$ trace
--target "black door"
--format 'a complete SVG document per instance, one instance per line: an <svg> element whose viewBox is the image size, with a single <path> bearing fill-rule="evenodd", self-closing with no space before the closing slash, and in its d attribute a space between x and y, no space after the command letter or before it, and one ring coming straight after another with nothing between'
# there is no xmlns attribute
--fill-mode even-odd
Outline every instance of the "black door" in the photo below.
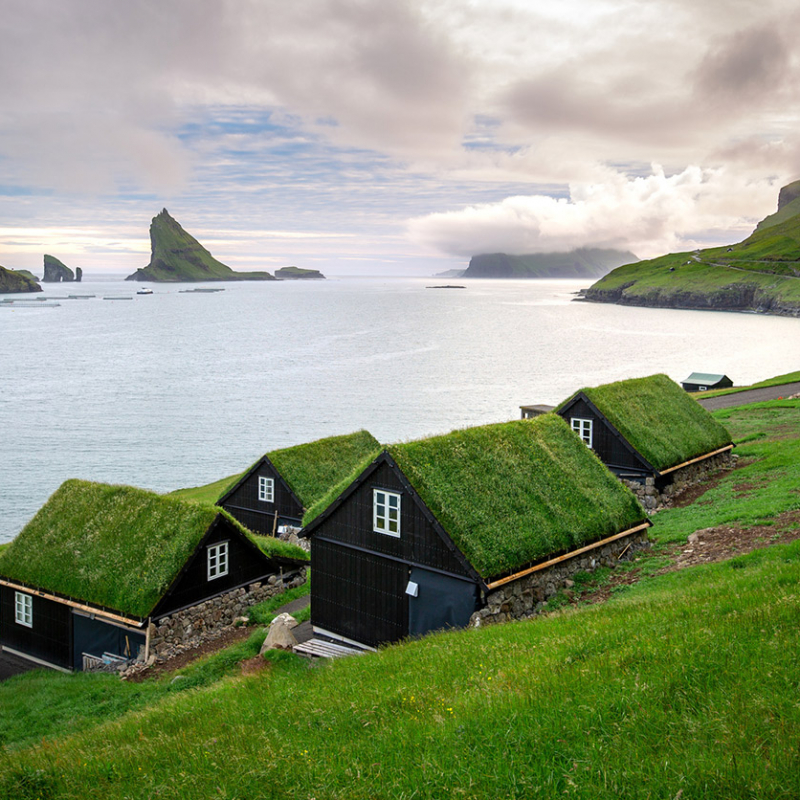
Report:
<svg viewBox="0 0 800 800"><path fill-rule="evenodd" d="M471 616L478 607L478 586L470 581L461 580L426 570L415 568L410 573L411 588L412 594L409 598L409 635L421 635L436 630L466 627Z"/></svg>

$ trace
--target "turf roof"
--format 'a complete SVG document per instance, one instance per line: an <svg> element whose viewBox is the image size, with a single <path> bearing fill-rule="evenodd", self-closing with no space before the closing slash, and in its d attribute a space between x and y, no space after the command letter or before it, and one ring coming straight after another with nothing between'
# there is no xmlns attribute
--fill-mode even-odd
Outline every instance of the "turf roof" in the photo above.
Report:
<svg viewBox="0 0 800 800"><path fill-rule="evenodd" d="M731 437L727 430L677 384L664 374L621 381L581 390L637 451L657 470L663 470L731 444ZM560 406L559 410L570 402L571 398Z"/></svg>
<svg viewBox="0 0 800 800"><path fill-rule="evenodd" d="M382 447L368 431L361 430L354 433L326 438L292 447L269 452L267 456L307 510L333 487L338 484L351 473L354 467L370 457L376 456Z"/></svg>
<svg viewBox="0 0 800 800"><path fill-rule="evenodd" d="M557 415L549 414L533 419L465 429L442 436L391 446L387 449L419 495L478 573L486 580L560 552L569 551L629 528L645 520L645 513L630 490L618 481Z"/></svg>
<svg viewBox="0 0 800 800"><path fill-rule="evenodd" d="M145 617L153 610L217 516L221 514L246 536L247 530L220 508L160 495L132 487L68 480L52 496L0 557L0 574L8 578L134 616ZM277 555L296 555L282 549Z"/></svg>

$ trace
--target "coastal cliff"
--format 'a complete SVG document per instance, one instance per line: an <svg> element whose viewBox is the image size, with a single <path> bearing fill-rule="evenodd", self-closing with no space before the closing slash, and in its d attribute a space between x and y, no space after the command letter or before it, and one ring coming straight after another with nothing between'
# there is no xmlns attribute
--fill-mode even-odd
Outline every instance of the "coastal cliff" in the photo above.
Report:
<svg viewBox="0 0 800 800"><path fill-rule="evenodd" d="M589 301L651 307L754 312L786 316L800 316L800 180L780 189L778 211L760 222L751 236L736 245L665 255L658 258L619 267L598 281L585 292L584 299Z"/></svg>
<svg viewBox="0 0 800 800"><path fill-rule="evenodd" d="M50 255L44 254L44 272L42 282L71 282L75 281L80 282L82 273L79 267L77 277L73 270L68 267L58 259Z"/></svg>
<svg viewBox="0 0 800 800"><path fill-rule="evenodd" d="M0 266L0 294L10 293L41 292L42 288L33 276L26 271L16 271Z"/></svg>
<svg viewBox="0 0 800 800"><path fill-rule="evenodd" d="M568 278L599 277L606 274L613 269L636 260L636 256L630 252L611 249L589 248L580 248L566 253L539 253L524 255L511 255L503 253L485 254L473 256L468 267L460 277L467 278Z"/></svg>
<svg viewBox="0 0 800 800"><path fill-rule="evenodd" d="M252 280L268 281L276 279L268 272L237 272L217 260L197 240L184 230L176 220L170 216L167 210L163 209L152 221L150 226L151 254L150 264L128 276L126 280L165 282L186 282Z"/></svg>

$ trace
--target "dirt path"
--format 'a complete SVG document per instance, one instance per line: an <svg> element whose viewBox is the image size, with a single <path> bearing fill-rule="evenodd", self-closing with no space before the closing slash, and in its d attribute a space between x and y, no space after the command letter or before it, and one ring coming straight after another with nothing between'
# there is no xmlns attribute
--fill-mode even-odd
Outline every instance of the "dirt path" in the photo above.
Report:
<svg viewBox="0 0 800 800"><path fill-rule="evenodd" d="M800 381L776 386L747 390L730 394L706 398L697 398L698 403L706 409L710 411L742 405L787 397L800 392Z"/></svg>

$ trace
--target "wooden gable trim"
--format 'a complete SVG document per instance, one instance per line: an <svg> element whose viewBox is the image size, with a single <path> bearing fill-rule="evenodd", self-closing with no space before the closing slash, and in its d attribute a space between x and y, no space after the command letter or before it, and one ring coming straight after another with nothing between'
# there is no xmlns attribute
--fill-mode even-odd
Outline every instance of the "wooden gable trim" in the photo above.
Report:
<svg viewBox="0 0 800 800"><path fill-rule="evenodd" d="M487 584L487 589L492 590L501 586L579 555L647 528L653 524L648 520L636 526L563 555L551 559Z"/></svg>
<svg viewBox="0 0 800 800"><path fill-rule="evenodd" d="M236 492L251 476L262 464L266 458L266 456L262 456L250 469L246 471L242 477L223 495L216 501L215 505L221 506L223 503L227 502L228 498Z"/></svg>
<svg viewBox="0 0 800 800"><path fill-rule="evenodd" d="M316 517L306 526L302 529L299 535L306 539L312 535L322 522L330 517L344 502L348 498L376 471L381 464L386 462L388 455L387 451L384 449L335 499Z"/></svg>
<svg viewBox="0 0 800 800"><path fill-rule="evenodd" d="M127 627L143 627L147 620L128 617L106 610L102 607L64 597L50 593L38 588L0 578L0 585L38 597L55 602L122 624Z"/></svg>
<svg viewBox="0 0 800 800"><path fill-rule="evenodd" d="M219 512L193 551L185 561L181 569L151 611L149 616L156 617L160 615L160 610L171 596L182 578L190 569L205 547L207 542L220 526L224 525L231 538L237 538L255 553L258 559L265 562L265 567L274 567L275 563L229 521ZM210 595L194 605L216 595ZM251 580L247 584L255 582ZM264 575L270 574L266 571Z"/></svg>
<svg viewBox="0 0 800 800"><path fill-rule="evenodd" d="M409 481L400 467L387 451L386 456L386 462L395 473L402 484L446 546L473 579L485 590L487 584L458 547Z"/></svg>
<svg viewBox="0 0 800 800"><path fill-rule="evenodd" d="M724 447L694 458L663 470L660 473L662 476L694 463L705 460L721 453L732 450L735 444L729 444Z"/></svg>
<svg viewBox="0 0 800 800"><path fill-rule="evenodd" d="M618 439L625 449L641 462L645 469L652 472L657 475L660 474L628 440L619 431L603 413L590 399L583 391L579 391L559 412L559 415L564 416L577 400L581 399L593 410L609 429L614 437Z"/></svg>

